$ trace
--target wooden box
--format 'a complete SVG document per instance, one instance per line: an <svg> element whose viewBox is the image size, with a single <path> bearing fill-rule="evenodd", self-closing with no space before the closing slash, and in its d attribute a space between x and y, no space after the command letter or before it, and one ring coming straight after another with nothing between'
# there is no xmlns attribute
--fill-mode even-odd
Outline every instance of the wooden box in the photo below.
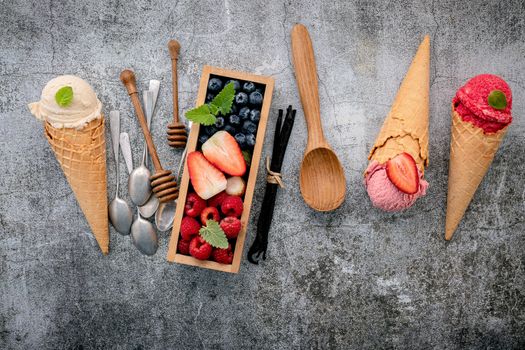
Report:
<svg viewBox="0 0 525 350"><path fill-rule="evenodd" d="M204 66L200 82L197 101L196 105L199 106L205 103L208 86L208 82L211 76L217 76L246 81L250 81L259 84L265 85L265 90L263 96L263 102L261 108L261 114L256 135L256 142L253 151L251 165L249 169L248 178L246 184L246 191L244 197L244 208L241 218L242 228L238 236L235 244L233 261L231 265L222 264L208 260L199 260L189 256L177 253L177 244L180 237L180 225L184 212L184 208L188 191L190 187L190 180L187 165L185 162L183 174L180 185L180 191L175 214L174 223L168 249L167 259L168 261L226 272L234 273L238 273L243 256L243 252L253 195L257 177L271 102L274 85L274 79L270 77L250 74L208 66ZM191 129L187 146L188 148L187 153L197 150L200 124L194 123Z"/></svg>

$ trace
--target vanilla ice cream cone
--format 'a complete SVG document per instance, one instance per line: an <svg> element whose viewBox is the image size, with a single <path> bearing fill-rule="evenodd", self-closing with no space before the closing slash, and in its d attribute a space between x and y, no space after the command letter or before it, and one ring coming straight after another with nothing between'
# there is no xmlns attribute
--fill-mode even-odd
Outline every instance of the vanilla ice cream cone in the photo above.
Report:
<svg viewBox="0 0 525 350"><path fill-rule="evenodd" d="M109 250L109 242L106 161L104 119L101 110L101 104L94 92L87 82L75 76L60 76L50 81L42 91L41 101L29 104L31 112L44 123L45 135L70 185L103 254L107 254ZM66 95L60 95L60 89L67 89Z"/></svg>

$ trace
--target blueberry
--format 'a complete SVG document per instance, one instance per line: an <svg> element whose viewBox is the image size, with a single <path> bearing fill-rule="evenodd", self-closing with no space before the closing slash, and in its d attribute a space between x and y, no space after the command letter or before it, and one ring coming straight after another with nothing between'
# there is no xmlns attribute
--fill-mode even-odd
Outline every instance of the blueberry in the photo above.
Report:
<svg viewBox="0 0 525 350"><path fill-rule="evenodd" d="M249 114L249 118L252 122L257 123L259 122L260 118L260 111L258 110L252 109Z"/></svg>
<svg viewBox="0 0 525 350"><path fill-rule="evenodd" d="M220 117L216 117L215 126L216 128L221 129L222 129L225 123L225 122L224 118L219 116Z"/></svg>
<svg viewBox="0 0 525 350"><path fill-rule="evenodd" d="M231 125L226 125L224 128L224 130L231 134L233 136L237 133L236 128Z"/></svg>
<svg viewBox="0 0 525 350"><path fill-rule="evenodd" d="M255 84L252 82L247 82L243 84L243 91L247 93L248 94L254 91L255 89Z"/></svg>
<svg viewBox="0 0 525 350"><path fill-rule="evenodd" d="M215 96L214 94L210 93L209 92L206 96L206 100L205 102L207 103L211 101L212 101Z"/></svg>
<svg viewBox="0 0 525 350"><path fill-rule="evenodd" d="M241 108L238 114L241 119L241 120L245 120L249 119L249 117L250 109L246 107L242 107L244 108Z"/></svg>
<svg viewBox="0 0 525 350"><path fill-rule="evenodd" d="M240 126L241 120L239 116L234 114L233 114L228 117L228 121L231 126L236 127Z"/></svg>
<svg viewBox="0 0 525 350"><path fill-rule="evenodd" d="M223 83L220 79L216 78L213 78L209 80L208 85L208 90L214 92L218 92L222 89L223 85Z"/></svg>
<svg viewBox="0 0 525 350"><path fill-rule="evenodd" d="M250 134L246 135L246 143L248 147L254 147L256 142L256 138L254 134Z"/></svg>
<svg viewBox="0 0 525 350"><path fill-rule="evenodd" d="M233 83L235 91L239 91L241 87L240 82L237 80L228 80L225 85L228 85L229 83Z"/></svg>
<svg viewBox="0 0 525 350"><path fill-rule="evenodd" d="M238 108L237 109L236 105L232 104L230 111L231 114L237 114Z"/></svg>
<svg viewBox="0 0 525 350"><path fill-rule="evenodd" d="M247 94L243 92L239 92L235 97L235 103L239 106L245 106L248 102L248 96Z"/></svg>
<svg viewBox="0 0 525 350"><path fill-rule="evenodd" d="M234 137L237 142L241 148L245 147L246 145L246 136L242 133L236 133Z"/></svg>
<svg viewBox="0 0 525 350"><path fill-rule="evenodd" d="M261 105L263 100L263 95L258 91L253 91L249 96L249 100L250 104L255 105Z"/></svg>
<svg viewBox="0 0 525 350"><path fill-rule="evenodd" d="M198 141L202 144L204 144L209 138L209 136L205 134L203 134L199 136Z"/></svg>
<svg viewBox="0 0 525 350"><path fill-rule="evenodd" d="M205 129L205 133L209 136L211 136L215 134L218 130L215 126L211 125L209 126L205 126L204 131Z"/></svg>
<svg viewBox="0 0 525 350"><path fill-rule="evenodd" d="M244 132L247 134L251 134L255 133L257 129L257 125L252 122L248 120L246 121L244 121L242 128L243 132Z"/></svg>

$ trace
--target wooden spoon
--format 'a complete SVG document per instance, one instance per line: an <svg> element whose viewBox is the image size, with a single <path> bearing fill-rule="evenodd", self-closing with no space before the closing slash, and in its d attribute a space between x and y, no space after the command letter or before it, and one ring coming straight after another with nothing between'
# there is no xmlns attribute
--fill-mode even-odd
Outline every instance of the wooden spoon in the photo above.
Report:
<svg viewBox="0 0 525 350"><path fill-rule="evenodd" d="M304 25L298 24L292 28L291 37L292 53L296 79L307 124L308 134L307 146L303 158L300 171L300 189L305 202L314 209L320 211L329 211L338 208L344 200L346 189L346 181L344 171L338 158L326 140L323 133L320 116L320 107L316 66L312 44L308 31Z"/></svg>
<svg viewBox="0 0 525 350"><path fill-rule="evenodd" d="M168 44L172 65L172 84L173 106L173 122L168 125L168 143L171 147L182 148L186 146L187 138L187 133L185 125L179 121L178 94L177 62L180 49L180 45L178 41L174 40L170 40Z"/></svg>
<svg viewBox="0 0 525 350"><path fill-rule="evenodd" d="M131 70L127 69L121 72L120 79L127 90L133 105L140 125L142 129L150 156L155 169L155 173L150 178L152 190L161 203L164 203L178 198L178 187L175 180L175 176L171 174L171 171L163 169L161 164L150 132L139 100L136 85L136 81L134 73Z"/></svg>

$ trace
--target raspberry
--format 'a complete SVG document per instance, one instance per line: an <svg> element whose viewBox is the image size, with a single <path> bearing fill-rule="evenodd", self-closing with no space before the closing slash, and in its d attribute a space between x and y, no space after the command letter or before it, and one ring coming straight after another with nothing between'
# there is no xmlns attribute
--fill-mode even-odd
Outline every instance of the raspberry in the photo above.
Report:
<svg viewBox="0 0 525 350"><path fill-rule="evenodd" d="M219 222L220 218L218 209L214 207L206 207L202 212L200 216L201 221L202 225L206 225L207 220L214 220L218 222Z"/></svg>
<svg viewBox="0 0 525 350"><path fill-rule="evenodd" d="M221 249L217 248L213 249L212 255L212 259L217 262L219 263L226 264L231 264L233 260L233 254L231 244L229 243L227 249Z"/></svg>
<svg viewBox="0 0 525 350"><path fill-rule="evenodd" d="M201 236L197 236L192 239L189 245L189 251L190 255L197 259L201 260L205 260L209 258L212 252L212 248L210 244L205 241Z"/></svg>
<svg viewBox="0 0 525 350"><path fill-rule="evenodd" d="M198 217L201 213L206 207L206 201L198 196L196 193L191 193L187 195L184 212L188 216L194 217Z"/></svg>
<svg viewBox="0 0 525 350"><path fill-rule="evenodd" d="M221 220L220 225L225 234L228 239L236 238L238 235L241 229L241 223L239 219L235 217L231 216L229 216Z"/></svg>
<svg viewBox="0 0 525 350"><path fill-rule="evenodd" d="M213 207L220 207L225 198L229 197L228 196L225 191L223 191L209 199L208 202L208 206Z"/></svg>
<svg viewBox="0 0 525 350"><path fill-rule="evenodd" d="M201 227L201 224L194 218L187 216L182 219L180 228L180 232L182 239L186 241L190 241L194 236L198 234Z"/></svg>
<svg viewBox="0 0 525 350"><path fill-rule="evenodd" d="M243 211L243 203L240 197L234 196L229 196L222 202L221 207L221 209L224 215L229 216L240 217Z"/></svg>
<svg viewBox="0 0 525 350"><path fill-rule="evenodd" d="M189 255L189 249L190 243L191 242L180 239L178 242L177 247L178 247L178 251L180 254Z"/></svg>

